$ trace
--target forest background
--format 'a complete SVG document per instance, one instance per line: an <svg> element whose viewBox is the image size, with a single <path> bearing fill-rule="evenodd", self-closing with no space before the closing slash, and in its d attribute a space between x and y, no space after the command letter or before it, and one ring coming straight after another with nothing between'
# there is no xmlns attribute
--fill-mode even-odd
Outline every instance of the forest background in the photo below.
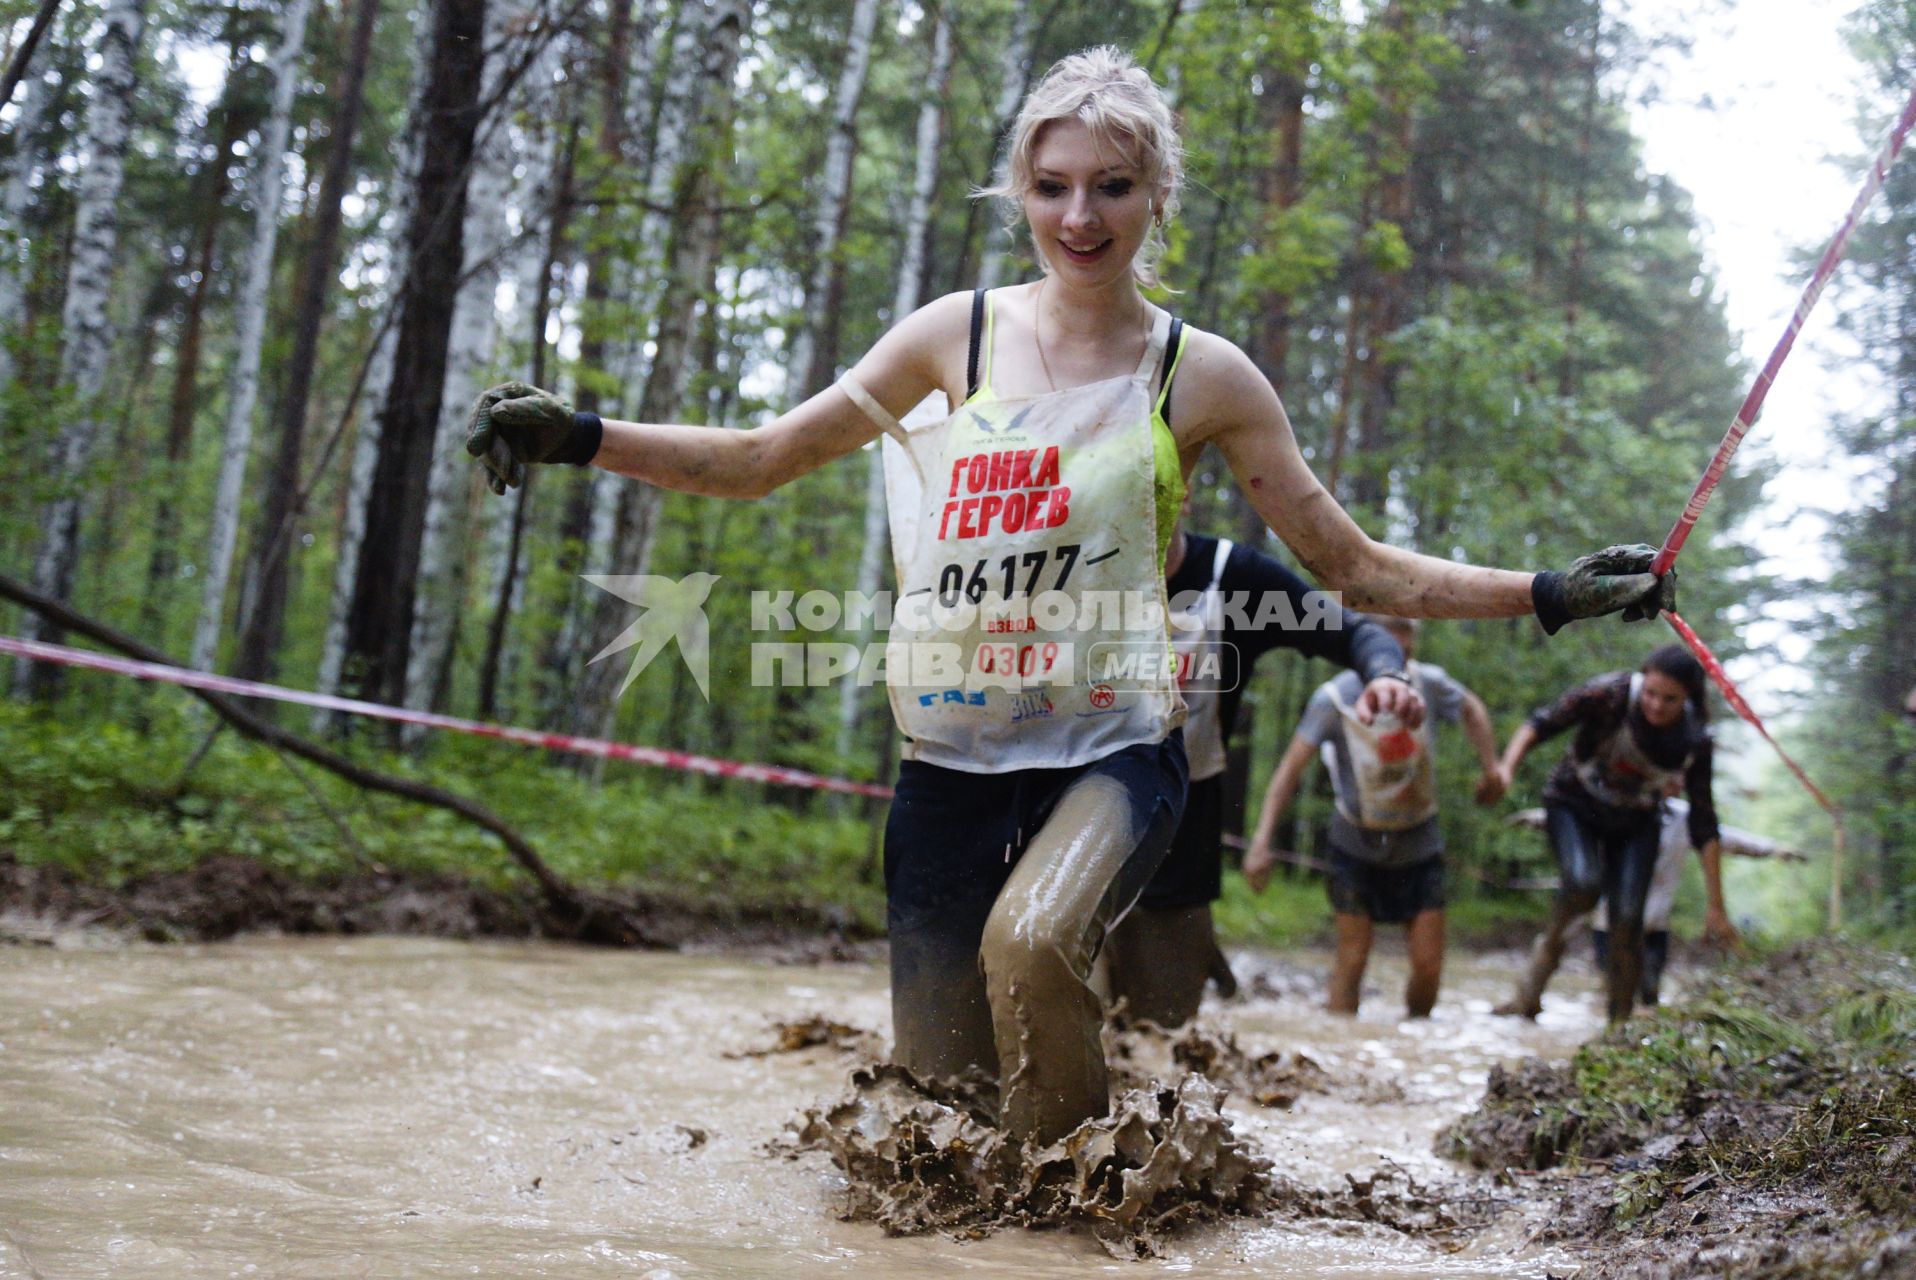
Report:
<svg viewBox="0 0 1916 1280"><path fill-rule="evenodd" d="M903 0L68 0L23 62L38 2L0 0L0 52L23 71L0 126L0 569L192 666L371 700L886 782L898 749L880 688L755 686L750 641L864 638L749 631L752 591L876 589L887 561L870 450L751 504L690 499L559 467L496 499L458 446L475 391L520 376L610 416L748 428L829 381L898 316L939 293L1031 278L1030 252L970 190L991 178L999 139L1035 70L1092 42L1127 46L1166 84L1183 123L1191 185L1171 232L1163 306L1242 345L1281 391L1311 465L1374 535L1445 558L1547 568L1610 541L1659 541L1747 383L1686 192L1644 169L1624 86L1655 48L1593 0L982 0L940 7ZM1836 526L1831 582L1765 578L1735 531L1769 495L1758 475L1733 474L1683 558L1682 611L1725 656L1770 601L1814 599L1815 681L1783 718L1787 738L1847 809L1852 913L1869 926L1908 930L1916 733L1901 707L1916 674L1911 422L1916 406L1916 169L1904 165L1872 211L1831 297L1887 403L1840 426L1862 484ZM20 663L0 708L0 851L116 880L234 852L313 876L367 863L510 878L498 847L449 815L362 793L221 735L174 691ZM281 723L331 735L353 756L481 796L520 826L563 873L730 901L825 904L869 925L879 919L877 808L834 796L588 762L442 735L402 735L280 708ZM1483 695L1504 735L1535 705L1592 673L1637 666L1662 629L1583 623L1551 640L1521 621L1431 625L1421 652ZM1732 907L1777 934L1817 927L1828 874L1829 825L1755 757L1719 783L1723 816L1812 851L1806 866L1734 867ZM1457 909L1484 921L1539 910L1541 897L1494 886L1548 870L1540 839L1501 820L1541 784L1547 752L1499 812L1466 803L1474 761L1452 740L1441 762ZM675 659L653 663L622 697L623 659L585 663L630 624L632 608L579 575L714 573L710 700ZM1916 70L1916 2L1869 0L1845 26L1862 66L1857 134L1831 147L1872 154ZM1276 654L1251 682L1234 773L1262 781L1326 666ZM1221 917L1233 934L1285 941L1322 925L1321 896L1307 880L1255 901L1233 879ZM1193 526L1286 553L1262 531L1213 453L1192 480ZM1307 852L1328 811L1320 786L1281 834ZM56 640L36 614L12 614L9 631Z"/></svg>

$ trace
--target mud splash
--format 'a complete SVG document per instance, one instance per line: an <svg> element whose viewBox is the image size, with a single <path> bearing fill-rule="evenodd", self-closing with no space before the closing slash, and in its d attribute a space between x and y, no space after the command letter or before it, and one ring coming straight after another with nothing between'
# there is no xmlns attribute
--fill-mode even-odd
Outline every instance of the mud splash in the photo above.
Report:
<svg viewBox="0 0 1916 1280"><path fill-rule="evenodd" d="M1275 1050L1254 1054L1242 1049L1232 1031L1200 1020L1175 1033L1167 1033L1149 1024L1107 1030L1106 1049L1114 1080L1123 1088L1144 1088L1186 1072L1202 1076L1228 1094L1245 1098L1261 1107L1289 1110L1304 1093L1328 1091L1330 1077L1316 1061L1301 1052Z"/></svg>
<svg viewBox="0 0 1916 1280"><path fill-rule="evenodd" d="M1020 1146L995 1127L995 1099L975 1082L926 1088L902 1067L888 1065L854 1071L849 1094L835 1104L808 1111L793 1140L795 1149L827 1151L848 1179L840 1215L847 1220L871 1220L895 1236L941 1231L975 1238L1007 1226L1037 1227L1082 1224L1115 1256L1157 1257L1168 1234L1191 1223L1259 1213L1271 1203L1270 1164L1239 1140L1222 1111L1223 1093L1203 1077L1188 1074L1171 1087L1126 1090L1106 1117L1090 1120L1058 1142L1038 1149Z"/></svg>
<svg viewBox="0 0 1916 1280"><path fill-rule="evenodd" d="M734 1059L756 1058L800 1052L814 1047L826 1047L836 1052L870 1058L879 1053L883 1046L882 1038L874 1032L832 1019L823 1014L816 1013L797 1019L775 1019L770 1028L771 1042L756 1048L730 1051L724 1056Z"/></svg>

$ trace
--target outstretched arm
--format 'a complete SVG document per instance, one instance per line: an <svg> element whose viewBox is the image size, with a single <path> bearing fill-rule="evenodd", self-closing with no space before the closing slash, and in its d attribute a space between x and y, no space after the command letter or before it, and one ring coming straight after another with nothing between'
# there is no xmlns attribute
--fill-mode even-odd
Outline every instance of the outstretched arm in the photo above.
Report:
<svg viewBox="0 0 1916 1280"><path fill-rule="evenodd" d="M1275 858L1272 843L1278 823L1294 797L1303 773L1310 759L1315 746L1301 734L1293 737L1273 774L1267 789L1251 847L1247 852L1242 865L1245 878L1254 891L1261 893L1268 883Z"/></svg>
<svg viewBox="0 0 1916 1280"><path fill-rule="evenodd" d="M1365 534L1310 471L1297 446L1287 415L1269 381L1236 346L1213 335L1201 334L1187 350L1174 396L1181 448L1192 452L1202 443L1215 442L1258 513L1326 587L1342 592L1352 606L1405 616L1436 618L1538 616L1551 632L1568 620L1635 607L1641 614L1660 582L1645 573L1653 548L1615 548L1580 562L1567 574L1537 574L1464 565L1383 545Z"/></svg>
<svg viewBox="0 0 1916 1280"><path fill-rule="evenodd" d="M1733 947L1741 940L1727 913L1721 878L1721 839L1710 839L1697 849L1702 866L1706 893L1705 940L1714 946Z"/></svg>
<svg viewBox="0 0 1916 1280"><path fill-rule="evenodd" d="M1539 740L1538 732L1527 720L1513 735L1506 748L1498 770L1503 791L1508 792L1514 785L1516 770L1532 748Z"/></svg>
<svg viewBox="0 0 1916 1280"><path fill-rule="evenodd" d="M838 384L753 430L633 422L576 415L556 397L521 384L505 384L480 395L466 447L491 471L496 492L523 482L526 464L553 461L586 463L660 487L707 496L757 498L869 442L881 428ZM886 333L849 373L889 414L901 415L948 382L944 363L954 342L962 355L969 294L945 297L919 310Z"/></svg>
<svg viewBox="0 0 1916 1280"><path fill-rule="evenodd" d="M1479 757L1481 773L1475 792L1475 800L1482 805L1492 805L1502 798L1506 791L1497 751L1494 727L1486 706L1475 693L1465 690L1461 713L1461 721L1465 734Z"/></svg>

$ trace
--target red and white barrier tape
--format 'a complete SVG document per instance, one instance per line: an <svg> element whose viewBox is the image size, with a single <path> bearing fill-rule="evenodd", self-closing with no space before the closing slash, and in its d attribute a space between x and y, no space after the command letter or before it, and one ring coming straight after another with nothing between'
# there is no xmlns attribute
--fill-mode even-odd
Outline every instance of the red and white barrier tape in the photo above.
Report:
<svg viewBox="0 0 1916 1280"><path fill-rule="evenodd" d="M1689 625L1673 611L1665 611L1664 617L1695 656L1731 706L1741 718L1754 727L1822 807L1840 821L1837 807L1771 735L1763 721L1749 705L1714 654Z"/></svg>
<svg viewBox="0 0 1916 1280"><path fill-rule="evenodd" d="M250 681L0 635L0 654L246 697L257 697L514 742L521 744L734 779L889 799L892 789L880 785L827 777L780 766L726 760L683 752L510 727Z"/></svg>
<svg viewBox="0 0 1916 1280"><path fill-rule="evenodd" d="M1725 474L1734 455L1755 420L1780 369L1810 313L1841 260L1866 207L1880 189L1916 121L1916 89L1911 94L1841 225L1822 255L1781 338L1777 342L1650 568L1659 575L1669 571L1701 514ZM1839 809L1775 740L1705 644L1677 614L1667 610L1663 614L1739 715L1754 727L1833 820L1835 829L1829 911L1832 928L1841 918L1841 884L1845 829Z"/></svg>
<svg viewBox="0 0 1916 1280"><path fill-rule="evenodd" d="M1652 564L1651 572L1661 575L1669 570L1727 469L1742 440L1756 418L1776 376L1805 321L1834 272L1863 212L1883 184L1916 119L1916 91L1912 94L1842 224L1824 252L1780 340L1776 344L1677 521Z"/></svg>
<svg viewBox="0 0 1916 1280"><path fill-rule="evenodd" d="M1840 809L1771 735L1762 719L1751 708L1714 654L1689 625L1673 611L1665 610L1662 615L1701 664L1737 714L1755 729L1816 801L1829 815L1834 825L1828 907L1829 928L1834 929L1840 925L1842 914L1842 883L1846 844L1846 828Z"/></svg>

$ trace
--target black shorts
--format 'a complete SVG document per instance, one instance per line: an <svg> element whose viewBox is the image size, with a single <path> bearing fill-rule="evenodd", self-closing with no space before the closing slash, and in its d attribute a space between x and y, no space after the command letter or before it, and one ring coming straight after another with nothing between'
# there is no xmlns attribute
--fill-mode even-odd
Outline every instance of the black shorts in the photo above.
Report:
<svg viewBox="0 0 1916 1280"><path fill-rule="evenodd" d="M1138 901L1146 909L1172 909L1206 905L1221 897L1221 864L1223 820L1224 774L1189 782L1183 817L1167 854Z"/></svg>
<svg viewBox="0 0 1916 1280"><path fill-rule="evenodd" d="M1441 856L1405 866L1379 865L1360 861L1333 849L1326 883L1330 901L1337 914L1365 915L1375 923L1407 923L1424 911L1441 910L1445 904L1443 860Z"/></svg>
<svg viewBox="0 0 1916 1280"><path fill-rule="evenodd" d="M1125 791L1134 830L1149 833L1127 865L1120 895L1128 907L1158 867L1182 811L1187 766L1181 730L1175 730L1164 742L1126 747L1096 761L1070 768L1030 769L997 774L971 773L916 761L902 761L885 833L884 863L888 922L896 963L915 937L935 938L975 957L988 915L1027 842L1042 828L1069 785L1094 774L1115 780Z"/></svg>

